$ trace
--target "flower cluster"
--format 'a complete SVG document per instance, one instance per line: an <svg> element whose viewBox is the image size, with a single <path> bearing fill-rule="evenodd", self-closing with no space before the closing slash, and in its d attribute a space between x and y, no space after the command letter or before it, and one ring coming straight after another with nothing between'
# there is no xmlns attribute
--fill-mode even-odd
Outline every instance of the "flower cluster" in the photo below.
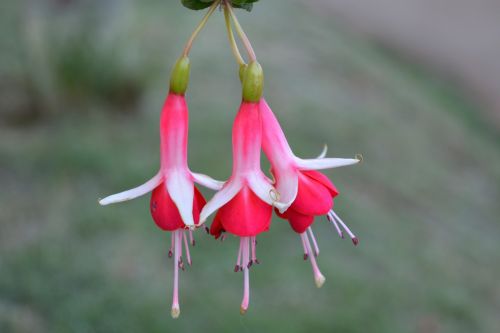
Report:
<svg viewBox="0 0 500 333"><path fill-rule="evenodd" d="M278 121L263 96L263 71L248 39L235 16L229 0L216 0L189 40L182 55L173 68L170 81L170 89L162 110L160 120L160 169L154 177L139 187L106 197L99 202L103 205L130 200L151 192L150 210L153 220L159 228L171 233L169 256L174 258L174 278L172 315L175 319L180 313L178 292L179 270L185 270L183 250L187 264L191 265L189 245L195 246L193 231L205 223L211 215L215 215L208 231L215 239L231 234L241 238L234 272L244 272L244 292L240 310L242 314L247 311L249 304L249 269L254 264L259 264L256 254L257 235L270 229L273 210L278 217L288 221L293 231L299 234L304 253L304 260L310 260L316 285L320 288L326 279L319 270L316 258L319 254L319 248L311 227L316 216L326 216L341 237L347 233L356 246L358 239L333 210L333 199L339 193L331 181L318 170L350 165L360 162L362 158L326 158L326 147L321 155L314 159L304 159L294 156ZM232 133L233 160L232 165L232 175L224 182L215 180L208 176L190 171L187 162L188 132L188 109L185 97L189 79L190 63L188 56L193 41L218 5L223 6L229 38L234 54L240 66L239 72L242 85L242 101L234 121ZM232 30L233 24L248 53L249 63L245 63L238 49ZM270 178L260 169L261 149L271 163ZM217 192L207 202L196 186L201 185Z"/></svg>

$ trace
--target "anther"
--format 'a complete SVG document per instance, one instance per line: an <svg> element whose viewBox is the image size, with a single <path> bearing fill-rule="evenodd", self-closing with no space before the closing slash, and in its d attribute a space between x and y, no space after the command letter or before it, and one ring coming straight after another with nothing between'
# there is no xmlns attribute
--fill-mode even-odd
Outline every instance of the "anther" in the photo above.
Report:
<svg viewBox="0 0 500 333"><path fill-rule="evenodd" d="M183 270L184 272L185 268L182 258L180 258L178 264L179 268Z"/></svg>
<svg viewBox="0 0 500 333"><path fill-rule="evenodd" d="M278 202L280 198L280 196L279 192L277 192L274 188L269 191L269 193L270 197L273 202Z"/></svg>

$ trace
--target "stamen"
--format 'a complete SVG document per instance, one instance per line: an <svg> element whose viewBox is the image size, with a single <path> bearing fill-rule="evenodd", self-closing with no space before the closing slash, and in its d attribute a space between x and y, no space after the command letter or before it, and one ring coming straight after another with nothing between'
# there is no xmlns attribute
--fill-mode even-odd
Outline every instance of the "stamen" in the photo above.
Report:
<svg viewBox="0 0 500 333"><path fill-rule="evenodd" d="M333 210L331 210L332 217L341 225L348 234L350 237L354 245L358 245L359 241L358 239L353 233L347 226Z"/></svg>
<svg viewBox="0 0 500 333"><path fill-rule="evenodd" d="M311 255L312 253L311 245L310 245L308 237L306 232L303 233L299 235L301 236L301 237L306 246L306 249L308 254L310 258L311 263L315 281L316 286L319 288L324 284L325 280L325 278L320 271L315 258L314 255Z"/></svg>
<svg viewBox="0 0 500 333"><path fill-rule="evenodd" d="M249 245L250 237L242 237L241 240L243 251L242 257L243 261L244 283L244 290L243 297L240 309L240 314L243 315L247 312L249 304L249 271L248 266L250 254L249 253Z"/></svg>
<svg viewBox="0 0 500 333"><path fill-rule="evenodd" d="M256 264L260 264L260 263L256 256L256 249L257 241L255 236L253 237L251 237L251 247L252 255L250 263L251 266L254 262Z"/></svg>
<svg viewBox="0 0 500 333"><path fill-rule="evenodd" d="M168 257L171 258L173 255L173 250L175 242L174 239L174 233L176 232L172 232L171 235L171 243L170 248L168 253Z"/></svg>
<svg viewBox="0 0 500 333"><path fill-rule="evenodd" d="M301 241L303 248L303 253L304 251L303 258L305 262L308 258L308 253L306 245L303 237L301 235Z"/></svg>
<svg viewBox="0 0 500 333"><path fill-rule="evenodd" d="M333 224L340 238L344 239L344 235L338 224L330 210L327 215L327 219Z"/></svg>
<svg viewBox="0 0 500 333"><path fill-rule="evenodd" d="M272 203L279 202L280 198L280 194L279 193L276 189L272 188L274 189L269 190L269 195L271 199L274 202Z"/></svg>
<svg viewBox="0 0 500 333"><path fill-rule="evenodd" d="M178 268L179 256L180 253L179 248L179 244L177 235L178 231L174 231L173 233L174 235L173 239L174 239L174 276L173 299L171 312L171 315L174 319L179 317L180 313L180 311L178 293L179 287L178 289L179 279L179 266Z"/></svg>
<svg viewBox="0 0 500 333"><path fill-rule="evenodd" d="M241 270L242 268L241 261L243 244L242 243L243 241L240 237L240 242L237 259L236 264L234 270L234 272L237 272Z"/></svg>
<svg viewBox="0 0 500 333"><path fill-rule="evenodd" d="M177 240L179 244L179 255L180 259L179 263L180 265L183 261L183 249L182 245L183 239L183 232L182 230L178 230L177 236L178 238ZM183 270L185 269L183 268L182 268Z"/></svg>
<svg viewBox="0 0 500 333"><path fill-rule="evenodd" d="M314 249L314 255L317 257L319 254L320 253L318 245L315 237L311 227L310 226L307 230L309 233L309 235L313 243Z"/></svg>
<svg viewBox="0 0 500 333"><path fill-rule="evenodd" d="M193 247L195 246L195 240L193 235L193 231L191 230L189 230L189 232L190 242Z"/></svg>
<svg viewBox="0 0 500 333"><path fill-rule="evenodd" d="M185 250L186 250L187 261L188 265L192 266L192 261L190 256L190 252L187 237L186 232L182 231L180 232L183 234Z"/></svg>

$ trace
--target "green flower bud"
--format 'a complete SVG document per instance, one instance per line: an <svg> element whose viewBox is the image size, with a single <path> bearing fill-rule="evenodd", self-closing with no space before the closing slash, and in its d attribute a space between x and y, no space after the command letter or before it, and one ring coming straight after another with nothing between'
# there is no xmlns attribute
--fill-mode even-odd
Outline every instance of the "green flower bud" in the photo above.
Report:
<svg viewBox="0 0 500 333"><path fill-rule="evenodd" d="M242 84L243 86L243 100L247 102L258 102L261 98L263 90L263 84L264 76L262 68L258 62L254 61L248 65L244 72ZM241 68L240 71L241 74Z"/></svg>
<svg viewBox="0 0 500 333"><path fill-rule="evenodd" d="M170 92L180 95L184 95L187 89L189 81L190 67L190 62L188 57L182 56L184 57L179 58L176 63L172 70L170 81Z"/></svg>
<svg viewBox="0 0 500 333"><path fill-rule="evenodd" d="M248 65L246 64L241 64L239 70L239 74L240 82L243 83L244 78L246 71L246 70L248 67Z"/></svg>

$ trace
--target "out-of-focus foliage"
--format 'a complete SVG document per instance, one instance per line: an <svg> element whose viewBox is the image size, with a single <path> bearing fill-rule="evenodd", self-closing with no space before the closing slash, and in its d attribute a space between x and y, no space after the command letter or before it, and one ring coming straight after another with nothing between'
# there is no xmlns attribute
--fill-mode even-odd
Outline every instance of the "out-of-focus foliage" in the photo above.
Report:
<svg viewBox="0 0 500 333"><path fill-rule="evenodd" d="M296 153L307 158L318 154L324 142L329 145L331 155L349 157L362 152L365 158L363 165L326 172L341 192L334 206L361 239L358 247L339 239L325 219L318 219L314 226L321 250L318 262L327 279L322 289L315 289L309 263L303 261L300 241L283 220L274 220L271 231L259 238L258 254L261 264L251 269L251 306L245 318L238 315L243 276L232 271L238 245L234 237L217 243L202 232L196 232L197 244L192 253L194 265L181 274L181 317L177 321L170 318L172 263L167 257L169 236L156 228L149 215L147 197L115 206L99 207L96 198L140 184L154 174L158 166L158 117L168 86L169 73L191 31L204 13L185 10L178 1L158 0L138 1L35 0L2 2L0 13L0 106L2 122L0 132L0 332L281 332L465 332L494 332L499 328L500 224L500 144L496 133L489 130L477 108L448 82L405 59L342 30L329 13L301 0L263 2L250 13L238 11L266 74L265 96L277 115ZM190 110L190 168L224 180L231 171L231 124L241 98L238 71L226 39L222 14L217 12L191 50L192 73L188 95Z"/></svg>

